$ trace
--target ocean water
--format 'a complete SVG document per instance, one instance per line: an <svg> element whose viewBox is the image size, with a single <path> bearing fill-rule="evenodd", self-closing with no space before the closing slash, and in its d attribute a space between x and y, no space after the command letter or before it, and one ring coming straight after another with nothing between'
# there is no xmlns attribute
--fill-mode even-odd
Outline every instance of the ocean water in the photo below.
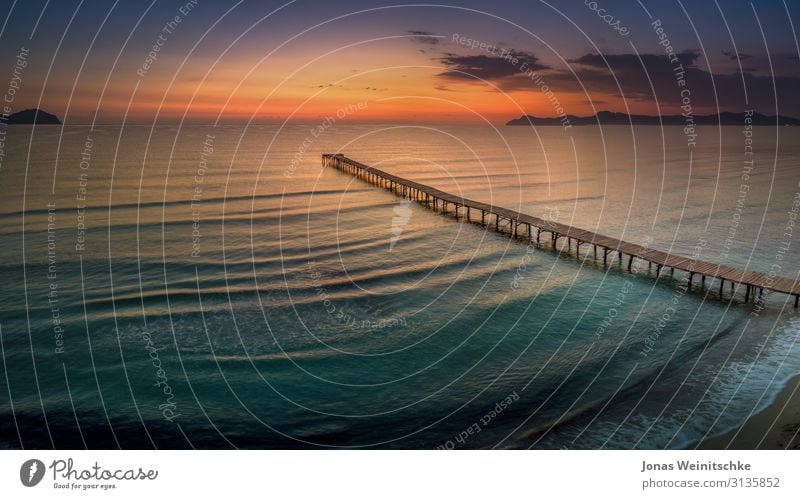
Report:
<svg viewBox="0 0 800 499"><path fill-rule="evenodd" d="M454 193L679 254L795 278L800 270L800 233L793 233L799 177L800 130L757 127L749 138L742 127L701 127L693 149L679 127L518 127L349 124L342 120L324 129L314 124L239 126L15 126L8 129L0 171L0 414L0 447L15 448L352 448L682 448L735 427L768 404L790 376L800 373L799 324L792 298L766 293L764 307L742 303L742 291L731 301L727 283L721 298L716 281L686 290L686 275L612 263L604 267L585 246L579 257L528 244L407 201L321 164L321 153L342 152L353 159Z"/></svg>

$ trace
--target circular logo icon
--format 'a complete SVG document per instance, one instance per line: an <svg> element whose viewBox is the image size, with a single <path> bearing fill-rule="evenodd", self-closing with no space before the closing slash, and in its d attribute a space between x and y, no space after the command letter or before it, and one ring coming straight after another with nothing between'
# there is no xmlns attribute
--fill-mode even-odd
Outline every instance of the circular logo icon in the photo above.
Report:
<svg viewBox="0 0 800 499"><path fill-rule="evenodd" d="M45 467L43 462L37 459L30 459L23 463L20 469L20 479L23 485L27 487L33 487L40 483L44 476L45 471Z"/></svg>

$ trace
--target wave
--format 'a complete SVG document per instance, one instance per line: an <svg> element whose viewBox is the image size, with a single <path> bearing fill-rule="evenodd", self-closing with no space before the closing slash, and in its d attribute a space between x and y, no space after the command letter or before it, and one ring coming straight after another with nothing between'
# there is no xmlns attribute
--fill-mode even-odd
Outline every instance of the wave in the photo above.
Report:
<svg viewBox="0 0 800 499"><path fill-rule="evenodd" d="M237 363L235 362L267 362L305 360L315 360L339 356L342 354L332 349L321 349L317 350L297 351L287 351L253 355L213 355L205 357L210 361Z"/></svg>
<svg viewBox="0 0 800 499"><path fill-rule="evenodd" d="M527 429L520 435L520 439L539 441L550 432L575 425L588 419L604 407L610 406L613 400L615 404L623 404L640 400L643 396L664 373L660 366L650 370L628 385L615 393L605 397L599 397L584 403L566 413L560 415L554 420L548 421ZM691 346L670 360L669 365L674 366L684 366L713 345L730 335L736 329L733 324L721 330L705 342L699 342Z"/></svg>
<svg viewBox="0 0 800 499"><path fill-rule="evenodd" d="M108 205L91 205L85 207L86 212L105 212L117 210L155 208L162 207L187 206L194 204L205 205L217 203L231 203L239 201L263 201L288 198L335 194L346 194L340 189L327 189L314 191L305 191L245 196L214 197L197 200L187 199L164 201L147 201L140 203L123 203ZM32 209L7 212L1 212L0 216L11 217L26 215L48 215L48 209ZM366 188L348 189L347 193L362 192L369 192L374 191ZM65 211L72 211L70 208Z"/></svg>

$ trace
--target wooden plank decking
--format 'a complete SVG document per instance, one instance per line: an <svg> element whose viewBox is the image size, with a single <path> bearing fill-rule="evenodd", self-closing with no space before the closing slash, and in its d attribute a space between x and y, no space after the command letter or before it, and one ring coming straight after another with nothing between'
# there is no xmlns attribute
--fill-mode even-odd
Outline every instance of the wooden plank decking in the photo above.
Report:
<svg viewBox="0 0 800 499"><path fill-rule="evenodd" d="M505 232L514 237L524 237L539 244L542 233L548 233L553 246L561 238L567 238L569 251L574 240L577 253L584 244L592 244L595 256L599 247L602 251L604 264L608 261L609 253L616 253L621 263L626 255L629 271L635 257L656 266L657 275L663 268L676 269L688 273L688 286L691 287L694 276L700 276L704 284L706 278L718 279L720 296L722 296L724 283L729 282L734 293L734 284L745 287L745 302L755 298L756 290L760 295L766 290L794 296L794 306L797 307L800 299L800 281L703 261L695 258L676 255L606 236L582 229L454 195L365 165L339 154L322 154L323 167L333 167L403 196L423 202L437 211L448 212L449 206L458 217L460 208L467 221L478 223L476 214L480 214L480 224L489 227L494 222L495 230Z"/></svg>

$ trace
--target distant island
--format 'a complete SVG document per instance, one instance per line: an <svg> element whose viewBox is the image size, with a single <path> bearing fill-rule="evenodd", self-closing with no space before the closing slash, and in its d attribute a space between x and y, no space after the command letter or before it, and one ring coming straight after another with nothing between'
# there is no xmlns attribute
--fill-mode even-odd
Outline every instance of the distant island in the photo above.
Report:
<svg viewBox="0 0 800 499"><path fill-rule="evenodd" d="M550 118L544 118L527 115L512 120L506 123L507 126L519 126L523 125L546 126L556 125L561 127L567 119L571 125L662 125L686 125L686 118L681 115L664 115L660 116L640 115L604 111L600 111L594 116L581 117L572 115ZM722 112L717 114L707 115L694 115L694 121L695 125L743 125L745 121L745 113ZM769 116L754 112L750 118L753 126L773 126L777 124L783 126L800 126L800 120L795 118L780 116Z"/></svg>
<svg viewBox="0 0 800 499"><path fill-rule="evenodd" d="M5 116L0 117L0 122L4 122L7 124L55 124L60 126L61 122L57 116L38 109L27 109Z"/></svg>

